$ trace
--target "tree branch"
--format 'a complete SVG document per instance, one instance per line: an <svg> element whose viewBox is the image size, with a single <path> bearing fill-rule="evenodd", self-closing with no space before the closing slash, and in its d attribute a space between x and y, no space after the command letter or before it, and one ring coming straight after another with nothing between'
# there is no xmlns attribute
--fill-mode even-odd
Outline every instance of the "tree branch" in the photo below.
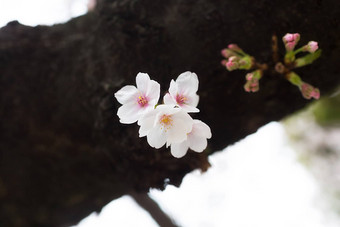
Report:
<svg viewBox="0 0 340 227"><path fill-rule="evenodd" d="M300 32L302 44L315 39L323 50L321 58L311 65L299 69L298 73L304 80L320 88L324 96L340 83L338 62L339 56L339 26L337 1L301 1L286 0L236 1L214 0L187 1L181 0L171 1L99 0L96 9L86 15L52 27L39 26L32 28L13 22L0 30L0 226L68 226L76 223L93 211L99 211L105 204L132 190L147 192L150 187L162 189L167 178L170 184L179 185L184 175L197 168L204 170L208 168L208 155L225 147L256 131L259 127L273 120L279 120L310 103L303 98L298 90L276 74L266 73L261 80L259 93L250 94L243 91L245 71L227 72L220 64L220 50L230 43L236 43L259 61L273 67L271 48L271 37L275 32L279 37L288 32ZM213 136L206 152L199 154L191 152L182 159L174 159L166 148L156 150L147 145L146 138L139 138L137 125L121 125L116 114L119 105L113 98L113 94L124 85L133 84L138 72L145 72L160 83L163 95L168 88L170 81L186 70L194 71L199 76L200 113L193 116L206 122L212 129ZM282 57L283 44L278 54Z"/></svg>

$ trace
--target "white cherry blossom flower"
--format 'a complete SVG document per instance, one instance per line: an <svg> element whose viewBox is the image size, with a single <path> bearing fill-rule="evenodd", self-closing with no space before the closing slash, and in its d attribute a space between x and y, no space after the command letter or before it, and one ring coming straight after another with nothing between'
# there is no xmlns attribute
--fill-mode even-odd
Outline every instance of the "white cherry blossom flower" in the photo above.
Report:
<svg viewBox="0 0 340 227"><path fill-rule="evenodd" d="M166 143L168 147L173 143L181 143L187 139L187 134L192 131L193 121L189 114L180 108L176 108L171 105L159 105L154 109L144 114L138 121L138 125L140 125L139 133L139 137L146 136L148 142L151 147L158 148L162 147Z"/></svg>
<svg viewBox="0 0 340 227"><path fill-rule="evenodd" d="M180 143L172 143L171 146L171 153L174 157L179 158L183 157L187 152L188 148L196 152L202 152L207 146L207 139L210 139L212 135L211 132L210 127L203 122L199 120L193 120L194 124L193 122L192 130L188 135L186 140Z"/></svg>
<svg viewBox="0 0 340 227"><path fill-rule="evenodd" d="M160 84L155 81L150 79L149 75L145 73L138 73L136 77L136 83L137 87L130 85L125 86L118 91L114 95L115 97L122 105L118 110L117 114L120 119L120 122L126 124L131 124L135 122L149 110L154 108L157 103L159 99L160 93Z"/></svg>
<svg viewBox="0 0 340 227"><path fill-rule="evenodd" d="M199 83L197 75L194 73L188 71L179 75L175 82L173 79L170 84L169 93L167 93L164 97L164 103L168 105L171 105L178 106L187 112L199 112L199 109L196 108L197 105L199 100L199 96L196 93L198 89L198 85Z"/></svg>

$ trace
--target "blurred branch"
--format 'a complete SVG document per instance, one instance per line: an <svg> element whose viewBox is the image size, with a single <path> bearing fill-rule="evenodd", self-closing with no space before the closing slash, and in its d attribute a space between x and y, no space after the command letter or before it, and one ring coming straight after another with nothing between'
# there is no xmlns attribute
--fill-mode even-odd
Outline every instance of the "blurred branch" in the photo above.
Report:
<svg viewBox="0 0 340 227"><path fill-rule="evenodd" d="M156 202L149 197L147 193L142 193L132 192L134 193L130 193L130 195L142 208L146 210L159 225L159 226L164 227L178 227L172 221L167 214L164 213Z"/></svg>

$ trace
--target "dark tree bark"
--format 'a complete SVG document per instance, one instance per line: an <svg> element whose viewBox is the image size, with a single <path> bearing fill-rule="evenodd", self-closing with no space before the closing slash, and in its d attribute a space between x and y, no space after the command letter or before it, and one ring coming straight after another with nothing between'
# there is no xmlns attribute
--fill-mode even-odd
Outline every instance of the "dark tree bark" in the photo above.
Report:
<svg viewBox="0 0 340 227"><path fill-rule="evenodd" d="M260 83L260 91L252 95L243 91L245 71L227 72L220 64L220 50L230 43L237 43L260 62L267 62L272 68L271 37L274 33L280 37L289 32L300 32L302 44L315 39L323 50L321 58L311 65L295 70L304 80L320 88L322 95L326 95L340 83L339 68L340 35L339 30L339 5L337 0L309 0L305 1L277 0L232 1L222 0L176 0L172 1L102 0L94 11L67 23L48 27L44 26L30 27L13 22L0 30L0 222L0 226L66 226L75 224L93 211L100 211L103 206L112 200L132 191L145 192L151 187L162 189L166 183L179 185L184 175L196 168L206 170L209 166L206 156L239 140L270 121L279 120L311 102L302 98L298 89L291 85L278 74L267 71ZM112 94L125 85L134 83L137 72L145 72L161 84L163 94L168 89L169 81L188 69L199 76L200 113L193 116L209 124L213 133L207 151L201 154L191 152L182 159L174 159L167 149L152 149L147 143L145 138L139 138L137 125L124 125L119 123L116 112L119 105ZM280 42L280 56L284 53Z"/></svg>

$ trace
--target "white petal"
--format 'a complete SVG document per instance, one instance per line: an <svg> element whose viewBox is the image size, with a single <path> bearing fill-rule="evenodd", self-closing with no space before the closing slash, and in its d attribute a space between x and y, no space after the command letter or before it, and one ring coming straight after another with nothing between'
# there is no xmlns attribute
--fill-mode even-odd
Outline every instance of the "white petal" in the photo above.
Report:
<svg viewBox="0 0 340 227"><path fill-rule="evenodd" d="M127 85L122 88L114 94L115 98L117 99L119 103L124 104L131 101L132 100L138 95L138 91L136 87L131 85Z"/></svg>
<svg viewBox="0 0 340 227"><path fill-rule="evenodd" d="M168 93L164 95L163 100L164 104L169 105L175 106L177 104L175 100L173 99L169 93Z"/></svg>
<svg viewBox="0 0 340 227"><path fill-rule="evenodd" d="M195 119L194 122L192 130L189 134L188 137L188 143L191 150L198 152L202 152L207 146L207 138L211 138L211 132L210 127L203 122Z"/></svg>
<svg viewBox="0 0 340 227"><path fill-rule="evenodd" d="M181 93L187 94L196 93L198 89L198 85L199 83L197 75L194 73L188 71L181 74L180 74L176 80L176 82L178 86L178 92Z"/></svg>
<svg viewBox="0 0 340 227"><path fill-rule="evenodd" d="M207 144L207 139L203 137L195 136L190 136L189 134L188 138L188 142L190 149L196 152L202 152L205 148L206 150Z"/></svg>
<svg viewBox="0 0 340 227"><path fill-rule="evenodd" d="M185 141L181 143L171 144L171 153L174 157L179 158L183 157L187 152L188 148L187 141Z"/></svg>
<svg viewBox="0 0 340 227"><path fill-rule="evenodd" d="M182 142L187 139L187 134L192 131L193 120L190 116L189 114L182 110L181 111L177 113L172 115L173 124L171 128L167 131L167 141L169 144ZM180 108L176 108L174 109L178 109Z"/></svg>
<svg viewBox="0 0 340 227"><path fill-rule="evenodd" d="M126 124L131 124L137 121L140 117L139 110L139 106L136 104L132 102L122 105L119 109L118 108L117 114L120 119L120 122Z"/></svg>
<svg viewBox="0 0 340 227"><path fill-rule="evenodd" d="M161 104L162 105L158 105L156 109L161 113L169 115L175 114L182 111L180 108L174 108L174 106L173 105L169 105Z"/></svg>
<svg viewBox="0 0 340 227"><path fill-rule="evenodd" d="M166 136L164 130L162 130L159 126L155 126L151 131L150 130L147 136L147 140L150 146L158 149L159 148L163 146L166 142Z"/></svg>
<svg viewBox="0 0 340 227"><path fill-rule="evenodd" d="M195 107L188 105L184 104L180 106L185 112L192 113L198 113L199 111L199 109Z"/></svg>
<svg viewBox="0 0 340 227"><path fill-rule="evenodd" d="M169 90L168 90L170 95L174 100L174 102L176 102L175 98L178 92L178 87L177 83L173 80L171 80Z"/></svg>
<svg viewBox="0 0 340 227"><path fill-rule="evenodd" d="M150 80L150 78L148 74L144 73L138 73L136 77L136 81L137 89L144 94L146 93L148 88L148 84Z"/></svg>
<svg viewBox="0 0 340 227"><path fill-rule="evenodd" d="M157 82L153 80L148 81L147 90L145 94L149 100L149 104L153 106L155 106L158 102L160 95L160 84Z"/></svg>
<svg viewBox="0 0 340 227"><path fill-rule="evenodd" d="M142 137L147 135L150 130L154 127L156 118L158 111L155 109L151 109L153 110L150 110L141 116L142 117L138 120L137 124L140 125L139 133L139 137Z"/></svg>
<svg viewBox="0 0 340 227"><path fill-rule="evenodd" d="M189 95L188 98L188 102L186 104L191 106L193 107L197 107L199 100L199 96L196 94L191 94L193 95Z"/></svg>
<svg viewBox="0 0 340 227"><path fill-rule="evenodd" d="M212 135L210 127L208 125L201 121L196 119L192 120L194 121L193 125L193 129L191 133L192 134L196 136L200 136L201 137L210 139Z"/></svg>

